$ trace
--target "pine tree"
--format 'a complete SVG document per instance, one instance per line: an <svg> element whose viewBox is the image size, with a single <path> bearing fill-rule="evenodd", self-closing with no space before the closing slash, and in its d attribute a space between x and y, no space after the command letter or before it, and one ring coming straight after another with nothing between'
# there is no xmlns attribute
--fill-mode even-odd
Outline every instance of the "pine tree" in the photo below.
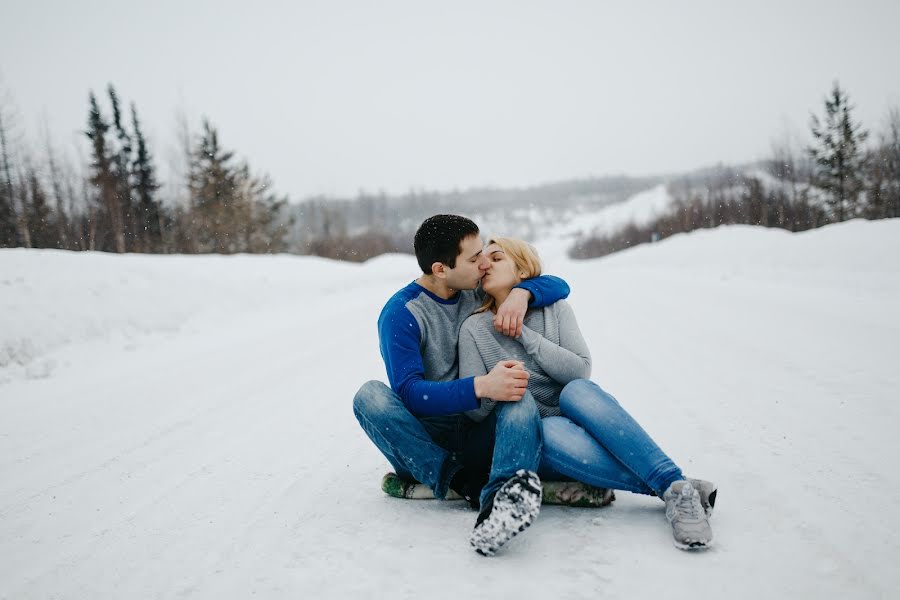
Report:
<svg viewBox="0 0 900 600"><path fill-rule="evenodd" d="M234 165L234 153L221 147L217 130L205 119L201 137L193 151L190 179L191 205L190 221L194 226L194 251L226 253L247 252L280 252L286 249L286 236L293 221L282 214L286 199L280 199L270 192L270 183L267 177L254 176L245 160Z"/></svg>
<svg viewBox="0 0 900 600"><path fill-rule="evenodd" d="M115 192L122 211L123 225L125 232L126 250L134 250L139 227L137 221L137 212L132 192L130 167L132 160L132 141L124 126L118 97L112 84L108 84L108 92L112 109L112 126L116 129L115 144L110 143L112 159L111 163L113 175L115 182Z"/></svg>
<svg viewBox="0 0 900 600"><path fill-rule="evenodd" d="M241 250L252 253L276 253L285 251L287 247L286 237L289 229L293 224L293 218L284 218L283 209L287 202L286 198L279 198L270 191L271 183L268 177L258 177L251 175L249 167L245 162L238 171L239 188L244 196L240 204L244 209L246 215L243 230L245 238Z"/></svg>
<svg viewBox="0 0 900 600"><path fill-rule="evenodd" d="M823 121L813 114L811 118L811 129L816 142L807 149L816 166L813 175L813 184L825 191L827 203L831 210L833 220L840 221L855 217L859 212L858 198L863 188L864 152L862 145L869 133L862 130L860 124L854 122L850 114L853 107L849 103L849 97L835 81L830 97L825 98L825 115Z"/></svg>
<svg viewBox="0 0 900 600"><path fill-rule="evenodd" d="M162 216L160 206L155 197L156 193L160 186L157 182L150 152L140 126L135 104L131 103L132 126L136 148L131 168L133 185L132 193L137 211L137 218L139 239L142 250L148 252L154 249L161 249L162 243Z"/></svg>
<svg viewBox="0 0 900 600"><path fill-rule="evenodd" d="M237 185L235 168L231 164L233 152L223 150L220 145L217 131L208 120L204 120L201 138L194 151L190 177L190 185L192 204L192 216L195 227L194 233L196 249L200 252L233 252L234 232L235 189Z"/></svg>
<svg viewBox="0 0 900 600"><path fill-rule="evenodd" d="M115 251L122 254L126 251L122 211L116 191L116 180L113 163L114 157L110 154L106 136L110 126L104 119L97 104L96 98L92 91L89 96L90 106L88 125L88 129L85 133L92 142L92 157L90 182L98 193L105 212L103 224L98 227L105 227L113 240ZM98 230L98 235L105 233Z"/></svg>

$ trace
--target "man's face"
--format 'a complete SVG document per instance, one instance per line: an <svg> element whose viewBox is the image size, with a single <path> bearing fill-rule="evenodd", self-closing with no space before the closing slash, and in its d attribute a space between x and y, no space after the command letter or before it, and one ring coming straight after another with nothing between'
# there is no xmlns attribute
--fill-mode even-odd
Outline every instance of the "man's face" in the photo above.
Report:
<svg viewBox="0 0 900 600"><path fill-rule="evenodd" d="M456 266L451 269L445 265L446 283L450 288L458 290L466 290L476 288L483 277L485 272L489 266L489 262L483 253L483 243L479 235L474 235L464 239L460 244L461 251L456 260Z"/></svg>

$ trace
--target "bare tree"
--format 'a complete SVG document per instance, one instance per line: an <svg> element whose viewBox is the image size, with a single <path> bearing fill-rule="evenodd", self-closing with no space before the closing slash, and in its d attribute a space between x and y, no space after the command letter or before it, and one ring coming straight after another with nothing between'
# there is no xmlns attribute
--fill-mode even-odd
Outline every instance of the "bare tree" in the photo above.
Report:
<svg viewBox="0 0 900 600"><path fill-rule="evenodd" d="M162 185L164 191L163 196L169 204L162 204L160 212L160 228L163 247L172 252L197 252L196 240L191 231L190 217L191 195L191 170L193 159L193 136L183 102L174 113L174 132L175 144L166 148L166 155L169 177Z"/></svg>
<svg viewBox="0 0 900 600"><path fill-rule="evenodd" d="M894 106L889 109L886 120L886 127L881 137L881 142L878 150L881 167L885 181L882 192L883 216L891 218L900 217L900 107Z"/></svg>
<svg viewBox="0 0 900 600"><path fill-rule="evenodd" d="M0 247L13 247L17 245L17 232L19 221L15 204L15 185L13 177L15 171L13 147L14 137L13 130L15 119L11 95L2 85L0 80Z"/></svg>
<svg viewBox="0 0 900 600"><path fill-rule="evenodd" d="M775 219L778 227L787 227L785 199L794 205L799 199L799 192L798 187L800 175L800 167L795 146L789 133L786 130L779 140L772 140L771 147L772 157L768 164L770 173L780 184L782 188L782 193L788 197L777 203Z"/></svg>
<svg viewBox="0 0 900 600"><path fill-rule="evenodd" d="M49 128L45 118L43 126L44 147L48 172L48 177L54 201L55 209L54 222L56 230L56 247L67 250L70 246L69 237L69 219L70 211L65 209L65 192L62 169L51 139Z"/></svg>

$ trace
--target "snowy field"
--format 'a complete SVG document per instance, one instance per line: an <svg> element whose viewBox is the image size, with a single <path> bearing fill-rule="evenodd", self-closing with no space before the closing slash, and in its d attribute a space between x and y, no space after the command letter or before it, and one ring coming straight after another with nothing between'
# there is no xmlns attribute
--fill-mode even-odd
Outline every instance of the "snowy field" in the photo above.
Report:
<svg viewBox="0 0 900 600"><path fill-rule="evenodd" d="M343 597L438 598L889 598L900 590L900 472L897 468L900 376L900 219L891 221L845 223L802 234L742 226L695 232L597 260L571 263L558 243L538 244L551 271L572 284L571 300L595 359L593 379L615 394L688 474L715 480L721 489L713 524L718 546L700 554L675 549L660 500L620 492L612 507L601 509L545 507L534 526L493 559L480 558L466 542L476 516L459 502L403 501L383 496L378 485L387 466L351 415L351 398L362 381L385 378L374 325L383 301L417 275L413 257L392 255L358 266L305 257L167 257L0 250L0 599L287 598Z"/></svg>

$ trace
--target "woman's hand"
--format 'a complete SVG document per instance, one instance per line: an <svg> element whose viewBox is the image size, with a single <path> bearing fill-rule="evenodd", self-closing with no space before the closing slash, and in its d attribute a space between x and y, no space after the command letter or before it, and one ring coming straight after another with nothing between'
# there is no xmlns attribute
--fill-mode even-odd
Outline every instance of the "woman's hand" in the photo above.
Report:
<svg viewBox="0 0 900 600"><path fill-rule="evenodd" d="M531 292L522 288L513 288L504 301L498 308L493 320L493 323L496 330L504 335L515 338L520 336L525 315L528 308L528 303L531 297Z"/></svg>
<svg viewBox="0 0 900 600"><path fill-rule="evenodd" d="M475 377L474 381L475 387L475 393L478 398L489 398L496 401L520 401L527 388L529 373L525 370L523 362L512 360L500 361L487 375Z"/></svg>

